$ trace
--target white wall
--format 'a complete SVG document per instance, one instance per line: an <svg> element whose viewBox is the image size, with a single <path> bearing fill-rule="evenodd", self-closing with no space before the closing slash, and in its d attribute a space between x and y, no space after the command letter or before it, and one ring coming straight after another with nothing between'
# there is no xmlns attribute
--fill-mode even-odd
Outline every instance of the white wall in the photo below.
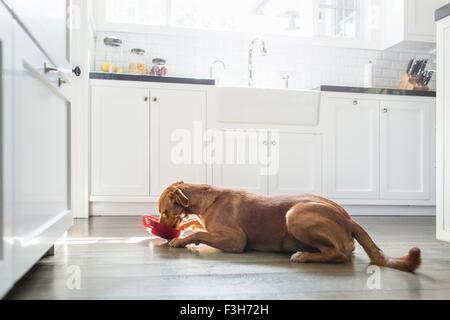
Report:
<svg viewBox="0 0 450 320"><path fill-rule="evenodd" d="M358 86L363 86L363 66L371 59L374 63L374 87L397 87L400 77L405 71L408 60L412 57L422 57L429 58L431 62L428 68L435 69L435 57L429 54L423 54L419 52L395 51L391 50L383 51L328 47L307 45L292 37L264 37L268 52L267 56L261 57L257 48L254 55L256 86L282 87L284 83L281 79L281 75L288 74L291 88L313 88L323 84ZM145 49L148 54L148 61L155 57L160 57L167 60L167 66L171 75L202 77L209 77L209 67L211 62L217 59L223 60L227 66L227 70L220 80L222 84L231 85L245 85L247 81L248 45L251 39L237 36L225 36L215 37L210 34L188 36L98 32L97 37L94 69L98 70L99 62L104 61L105 53L103 38L107 35L115 35L123 40L123 62L126 67L130 49L135 47ZM434 78L430 86L435 87Z"/></svg>

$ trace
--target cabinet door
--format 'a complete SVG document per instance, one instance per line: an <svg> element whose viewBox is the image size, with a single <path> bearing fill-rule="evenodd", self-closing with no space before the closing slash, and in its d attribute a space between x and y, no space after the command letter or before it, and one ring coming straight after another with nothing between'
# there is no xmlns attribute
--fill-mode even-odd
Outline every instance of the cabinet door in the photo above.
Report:
<svg viewBox="0 0 450 320"><path fill-rule="evenodd" d="M405 0L406 10L407 34L407 38L417 38L418 41L430 41L434 42L436 33L436 25L434 19L434 11L448 2L444 0Z"/></svg>
<svg viewBox="0 0 450 320"><path fill-rule="evenodd" d="M271 159L278 159L278 169L275 174L269 176L269 195L292 194L299 194L303 193L322 194L321 182L322 176L322 136L314 134L304 134L298 133L280 132L279 137L279 141L274 140L270 140L270 151Z"/></svg>
<svg viewBox="0 0 450 320"><path fill-rule="evenodd" d="M331 108L328 157L328 193L331 198L360 198L371 199L379 197L379 102L374 100L331 98L325 107Z"/></svg>
<svg viewBox="0 0 450 320"><path fill-rule="evenodd" d="M151 196L158 196L171 183L182 180L191 183L206 183L206 165L203 159L203 132L206 128L206 95L205 91L158 89L151 89Z"/></svg>
<svg viewBox="0 0 450 320"><path fill-rule="evenodd" d="M267 131L262 134L258 134L256 139L253 139L242 131L230 129L219 130L219 135L215 139L222 139L223 152L221 157L216 155L212 168L212 184L219 186L237 189L244 189L251 192L268 195L268 186L267 163L269 160Z"/></svg>
<svg viewBox="0 0 450 320"><path fill-rule="evenodd" d="M70 139L70 100L58 86L57 78L43 70L45 56L19 25L14 24L14 104L13 117L14 171L13 176L14 192L13 196L14 220L14 275L16 280L22 276L30 267L36 263L53 244L72 225L72 216L70 210Z"/></svg>
<svg viewBox="0 0 450 320"><path fill-rule="evenodd" d="M434 105L426 103L404 102L391 102L382 102L380 108L381 116L380 135L381 139L380 143L381 173L381 198L388 199L430 199L431 160L432 146L430 122L430 113Z"/></svg>
<svg viewBox="0 0 450 320"><path fill-rule="evenodd" d="M91 173L92 177L91 194L98 196L149 196L149 137L150 133L149 102L149 89L121 87L93 87L91 95L91 107L92 111L91 136L92 141L91 145L92 163Z"/></svg>
<svg viewBox="0 0 450 320"><path fill-rule="evenodd" d="M70 8L71 0L40 0L37 4L31 5L29 0L13 0L12 7L16 15L54 63L60 68L69 68L70 58L70 23L79 23L79 13L77 7ZM71 21L71 14L68 13L73 9L73 17L74 21Z"/></svg>
<svg viewBox="0 0 450 320"><path fill-rule="evenodd" d="M0 93L0 193L0 299L13 284L12 269L13 262L12 261L13 237L12 232L13 225L12 202L12 190L13 186L12 179L13 162L12 157L13 148L12 143L12 129L11 125L12 121L13 103L13 82L12 84L13 63L12 18L0 2Z"/></svg>
<svg viewBox="0 0 450 320"><path fill-rule="evenodd" d="M437 68L439 71L436 75L437 85L436 116L436 146L437 150L436 155L436 215L436 226L437 238L445 241L450 242L450 147L450 97L448 87L448 83L450 83L450 65L448 57L450 56L450 18L448 17L437 22Z"/></svg>

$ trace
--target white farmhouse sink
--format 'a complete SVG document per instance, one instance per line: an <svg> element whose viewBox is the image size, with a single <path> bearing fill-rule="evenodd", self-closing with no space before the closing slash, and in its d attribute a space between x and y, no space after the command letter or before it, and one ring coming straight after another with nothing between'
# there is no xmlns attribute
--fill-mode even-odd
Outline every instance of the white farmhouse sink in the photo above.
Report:
<svg viewBox="0 0 450 320"><path fill-rule="evenodd" d="M314 126L318 124L319 120L320 91L305 90L272 89L258 88L236 87L217 87L214 97L219 108L218 121L223 122L276 124L293 125Z"/></svg>

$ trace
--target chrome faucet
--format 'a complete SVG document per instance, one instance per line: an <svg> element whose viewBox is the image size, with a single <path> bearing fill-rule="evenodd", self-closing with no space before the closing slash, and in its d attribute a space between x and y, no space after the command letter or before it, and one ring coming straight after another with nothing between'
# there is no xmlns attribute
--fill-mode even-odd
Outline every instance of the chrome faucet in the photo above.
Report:
<svg viewBox="0 0 450 320"><path fill-rule="evenodd" d="M224 70L226 70L226 64L221 60L216 60L212 62L210 66L210 79L213 79L213 68L215 64L221 64Z"/></svg>
<svg viewBox="0 0 450 320"><path fill-rule="evenodd" d="M254 82L253 71L253 48L257 41L261 42L261 53L263 56L267 55L267 52L264 40L261 38L256 38L251 41L251 42L249 46L248 57L248 86L253 86Z"/></svg>

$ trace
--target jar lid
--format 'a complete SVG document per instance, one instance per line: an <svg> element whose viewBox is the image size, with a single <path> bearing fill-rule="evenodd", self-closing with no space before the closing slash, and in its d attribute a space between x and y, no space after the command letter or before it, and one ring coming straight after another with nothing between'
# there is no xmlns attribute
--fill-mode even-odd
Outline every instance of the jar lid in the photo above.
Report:
<svg viewBox="0 0 450 320"><path fill-rule="evenodd" d="M166 64L166 60L161 58L154 58L152 61L153 64L161 65L165 65Z"/></svg>
<svg viewBox="0 0 450 320"><path fill-rule="evenodd" d="M133 48L132 50L131 48L131 53L134 54L139 55L143 55L145 54L145 50L138 48Z"/></svg>
<svg viewBox="0 0 450 320"><path fill-rule="evenodd" d="M108 46L115 47L120 47L122 43L122 40L114 36L108 36L104 38L104 44Z"/></svg>

